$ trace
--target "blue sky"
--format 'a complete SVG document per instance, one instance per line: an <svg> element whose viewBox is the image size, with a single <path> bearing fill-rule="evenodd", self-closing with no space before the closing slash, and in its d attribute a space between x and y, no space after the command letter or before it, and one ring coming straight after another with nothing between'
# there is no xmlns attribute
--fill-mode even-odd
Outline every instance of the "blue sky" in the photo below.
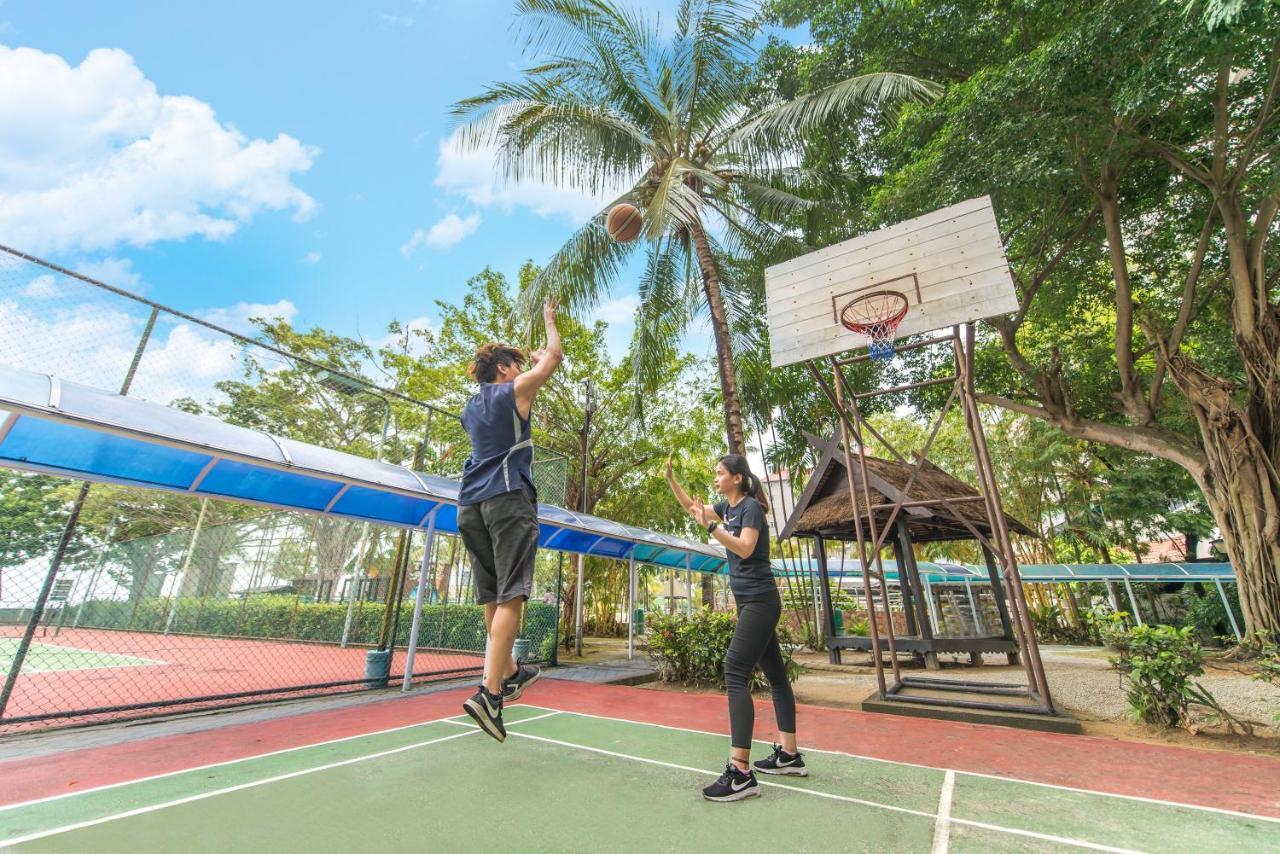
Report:
<svg viewBox="0 0 1280 854"><path fill-rule="evenodd" d="M0 0L0 119L9 141L0 140L0 196L11 215L0 214L0 242L98 273L108 281L183 310L223 317L245 315L245 306L274 306L302 326L318 325L376 341L392 318L408 321L434 318L433 299L457 299L467 279L487 265L512 276L524 260L545 261L592 208L592 201L548 186L502 186L486 154L461 156L446 147L452 130L447 107L492 81L514 78L522 66L510 0L343 2L255 2L226 0L210 3L121 0ZM634 301L625 282L601 314L613 323L612 346L624 346ZM675 0L646 5L646 9L670 11Z"/></svg>

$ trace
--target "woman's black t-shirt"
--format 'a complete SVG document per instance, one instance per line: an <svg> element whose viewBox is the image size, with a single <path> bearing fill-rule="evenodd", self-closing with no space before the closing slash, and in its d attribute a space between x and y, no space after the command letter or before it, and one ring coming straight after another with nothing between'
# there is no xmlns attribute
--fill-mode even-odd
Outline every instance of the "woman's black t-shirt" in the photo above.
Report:
<svg viewBox="0 0 1280 854"><path fill-rule="evenodd" d="M738 537L745 528L756 528L760 533L751 556L743 558L726 549L730 572L731 589L737 602L773 597L777 595L777 586L772 574L769 553L769 531L763 507L754 497L746 496L734 507L725 500L712 506L723 521L725 530Z"/></svg>

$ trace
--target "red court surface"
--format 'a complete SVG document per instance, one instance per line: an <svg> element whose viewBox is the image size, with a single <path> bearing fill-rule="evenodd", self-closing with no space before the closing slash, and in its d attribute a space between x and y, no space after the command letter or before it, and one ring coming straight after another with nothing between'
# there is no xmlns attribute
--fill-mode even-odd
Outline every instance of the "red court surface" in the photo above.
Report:
<svg viewBox="0 0 1280 854"><path fill-rule="evenodd" d="M114 653L155 662L140 666L114 666L35 673L22 672L4 714L7 719L65 711L150 703L188 698L362 679L366 648L281 641L206 637L84 629L65 629L58 634L37 632L33 642L49 647L66 647L69 654ZM418 650L413 668L420 675L439 671L480 670L484 659L473 653ZM173 706L69 719L76 723L120 717L135 717L211 704ZM403 674L405 651L397 648L392 660L391 674ZM3 627L0 638L21 637L21 627ZM17 724L29 728L66 723L68 719L56 718L47 723ZM326 690L330 692L361 688L359 683ZM305 695L312 692L290 692L287 696Z"/></svg>
<svg viewBox="0 0 1280 854"><path fill-rule="evenodd" d="M798 728L802 747L1082 790L1280 818L1280 760L1158 745L803 706L799 707ZM388 729L459 714L470 686L450 690L374 701L347 708L309 712L253 723L233 723L186 734L163 736L0 763L0 805L23 802ZM524 702L544 708L715 733L727 732L727 708L722 697L544 679L525 694ZM758 703L757 738L768 739L774 722L768 703Z"/></svg>

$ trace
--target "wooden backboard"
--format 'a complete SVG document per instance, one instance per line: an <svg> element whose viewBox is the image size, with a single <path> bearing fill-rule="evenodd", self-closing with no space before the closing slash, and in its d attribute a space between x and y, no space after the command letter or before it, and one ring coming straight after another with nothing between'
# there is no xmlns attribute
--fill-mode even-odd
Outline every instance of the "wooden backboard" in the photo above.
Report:
<svg viewBox="0 0 1280 854"><path fill-rule="evenodd" d="M868 346L868 339L843 327L839 321L840 308L861 294L884 290L899 292L907 298L909 308L894 337L900 338L1018 310L1018 302L990 199L985 195L833 245L766 269L766 292L773 367L778 367Z"/></svg>

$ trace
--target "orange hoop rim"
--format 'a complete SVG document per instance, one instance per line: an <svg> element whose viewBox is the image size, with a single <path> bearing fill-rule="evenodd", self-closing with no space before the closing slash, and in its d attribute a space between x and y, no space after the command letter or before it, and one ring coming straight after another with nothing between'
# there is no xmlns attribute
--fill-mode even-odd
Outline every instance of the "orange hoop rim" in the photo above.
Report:
<svg viewBox="0 0 1280 854"><path fill-rule="evenodd" d="M909 310L909 301L905 295L897 291L885 290L865 294L850 301L840 311L840 322L847 330L875 338L886 338L892 335Z"/></svg>

